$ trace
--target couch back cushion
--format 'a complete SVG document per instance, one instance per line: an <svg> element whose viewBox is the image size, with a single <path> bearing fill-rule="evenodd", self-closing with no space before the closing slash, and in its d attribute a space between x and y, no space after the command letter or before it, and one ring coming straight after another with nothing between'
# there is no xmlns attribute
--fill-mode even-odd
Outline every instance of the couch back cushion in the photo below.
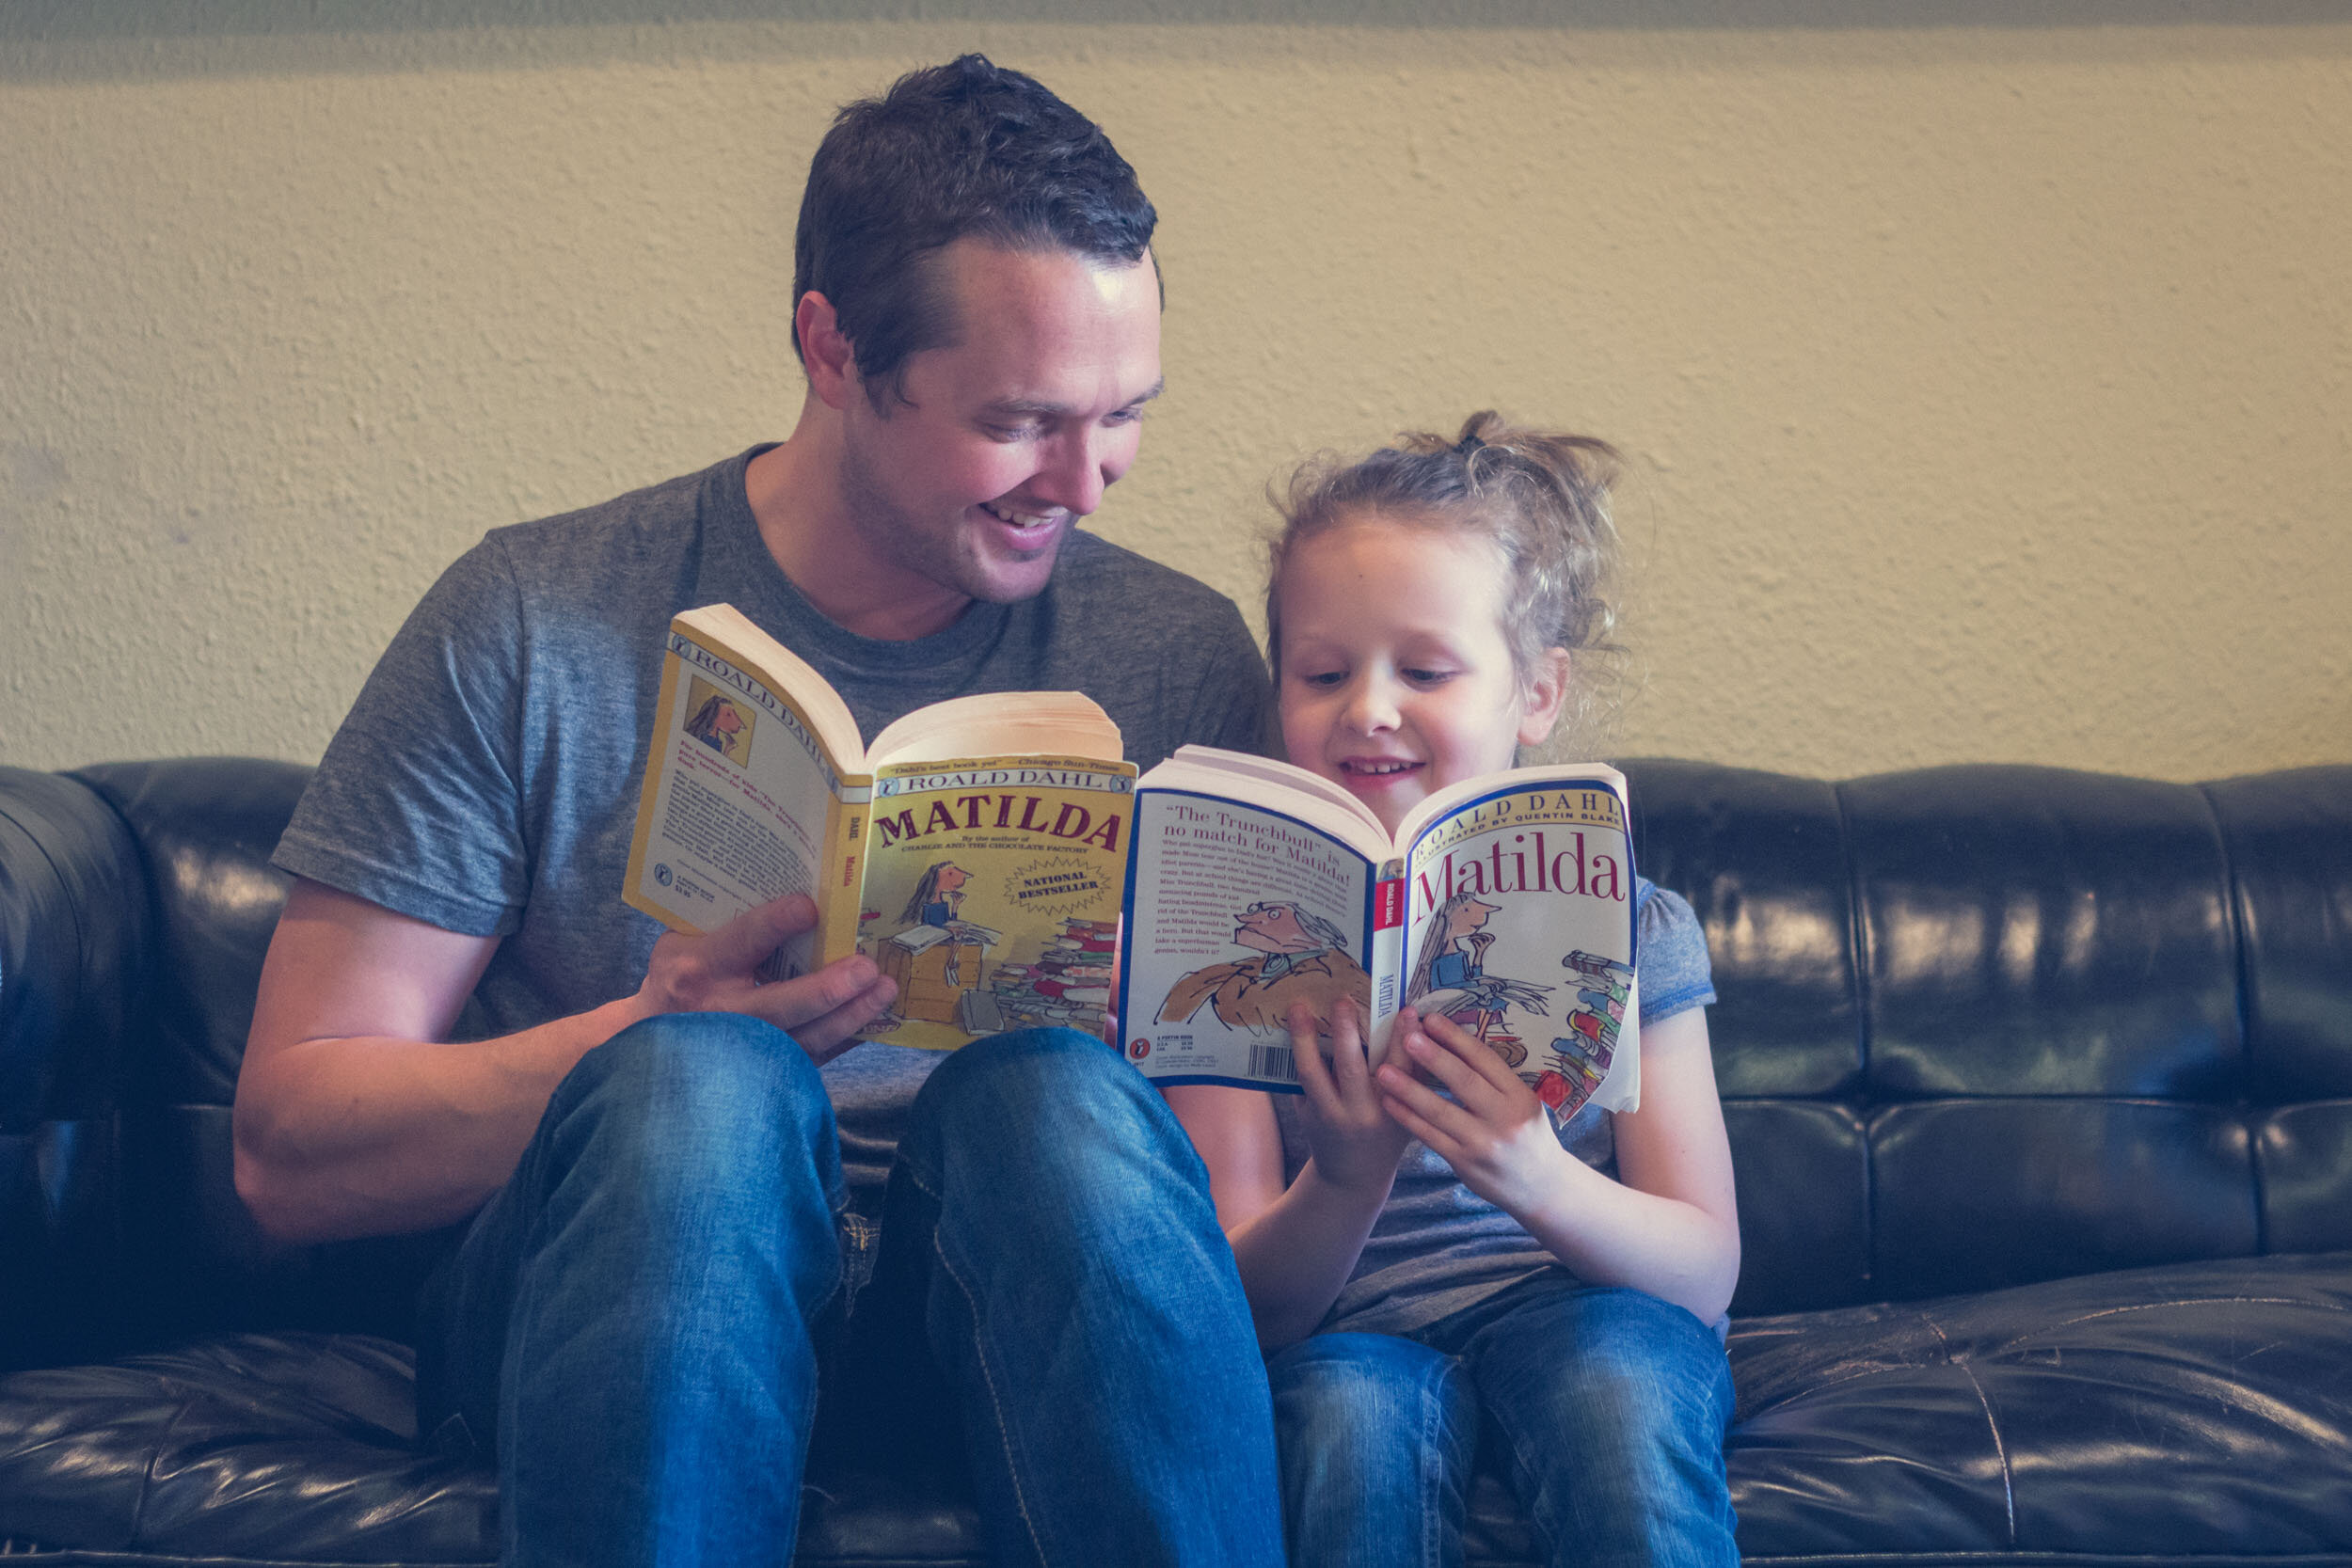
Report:
<svg viewBox="0 0 2352 1568"><path fill-rule="evenodd" d="M1629 763L1641 869L1691 897L1708 933L1722 1003L1709 1015L1740 1185L1745 1254L1738 1313L1917 1298L2140 1264L2352 1245L2352 768L2319 768L2199 786L2023 767L1947 767L1831 784L1677 762Z"/></svg>

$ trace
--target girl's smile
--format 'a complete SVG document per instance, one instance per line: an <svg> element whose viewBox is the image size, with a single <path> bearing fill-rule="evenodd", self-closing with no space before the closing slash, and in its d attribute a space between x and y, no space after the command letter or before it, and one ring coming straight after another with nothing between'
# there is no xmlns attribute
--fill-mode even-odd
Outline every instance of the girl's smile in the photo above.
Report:
<svg viewBox="0 0 2352 1568"><path fill-rule="evenodd" d="M1289 759L1341 784L1365 802L1391 831L1412 806L1444 785L1512 766L1518 745L1538 743L1549 734L1565 695L1565 660L1537 671L1523 693L1502 627L1507 572L1500 550L1484 540L1370 513L1296 542L1285 561L1280 581L1279 700Z"/></svg>

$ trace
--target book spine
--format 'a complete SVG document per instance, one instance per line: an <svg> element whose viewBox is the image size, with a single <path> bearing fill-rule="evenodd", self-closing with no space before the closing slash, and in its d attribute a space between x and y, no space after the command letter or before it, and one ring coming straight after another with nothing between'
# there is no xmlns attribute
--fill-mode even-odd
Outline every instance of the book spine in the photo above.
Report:
<svg viewBox="0 0 2352 1568"><path fill-rule="evenodd" d="M644 765L637 815L624 877L623 898L628 905L674 927L692 931L700 927L651 893L645 871L648 846L658 816L682 662L675 652L664 652L654 722Z"/></svg>
<svg viewBox="0 0 2352 1568"><path fill-rule="evenodd" d="M818 964L828 963L856 953L864 903L867 833L870 830L869 789L862 780L844 778L828 809L826 842L831 847L820 883Z"/></svg>
<svg viewBox="0 0 2352 1568"><path fill-rule="evenodd" d="M1369 1058L1375 1066L1384 1054L1402 999L1407 885L1403 860L1391 860L1381 865L1370 890L1367 948L1373 985L1372 1014L1367 1042Z"/></svg>

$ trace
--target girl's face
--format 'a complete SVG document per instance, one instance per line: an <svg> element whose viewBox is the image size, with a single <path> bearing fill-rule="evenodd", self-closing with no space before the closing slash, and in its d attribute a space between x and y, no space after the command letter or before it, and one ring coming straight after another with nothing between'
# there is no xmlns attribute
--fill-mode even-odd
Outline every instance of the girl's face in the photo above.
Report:
<svg viewBox="0 0 2352 1568"><path fill-rule="evenodd" d="M1508 575L1500 551L1482 539L1399 523L1375 514L1349 520L1292 546L1279 588L1281 630L1279 703L1289 760L1341 784L1365 802L1391 832L1412 806L1445 785L1511 766L1517 745L1538 743L1551 732L1565 693L1566 656L1557 651L1521 694L1502 624Z"/></svg>

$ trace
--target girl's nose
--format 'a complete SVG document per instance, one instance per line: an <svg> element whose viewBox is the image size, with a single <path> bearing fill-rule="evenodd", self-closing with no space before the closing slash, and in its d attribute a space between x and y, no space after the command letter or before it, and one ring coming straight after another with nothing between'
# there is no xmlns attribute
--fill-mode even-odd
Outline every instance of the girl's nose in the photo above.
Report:
<svg viewBox="0 0 2352 1568"><path fill-rule="evenodd" d="M1399 721L1399 714L1390 682L1375 674L1365 673L1351 685L1343 719L1355 733L1373 735L1396 728Z"/></svg>

